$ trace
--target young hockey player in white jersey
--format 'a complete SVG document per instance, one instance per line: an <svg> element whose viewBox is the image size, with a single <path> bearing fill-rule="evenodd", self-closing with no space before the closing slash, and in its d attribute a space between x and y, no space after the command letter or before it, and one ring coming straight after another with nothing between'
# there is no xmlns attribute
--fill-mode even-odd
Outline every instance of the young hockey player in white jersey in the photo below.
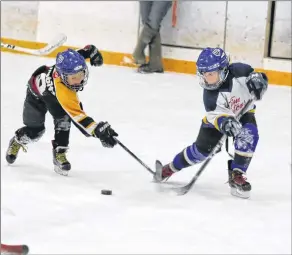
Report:
<svg viewBox="0 0 292 255"><path fill-rule="evenodd" d="M248 100L255 96L256 100L261 100L263 95L267 89L268 83L268 77L263 73L255 72L253 68L247 64L239 63L229 64L229 60L224 51L220 48L208 48L203 50L199 56L197 62L197 73L200 79L200 84L204 89L203 98L206 114L202 121L198 136L195 142L176 155L170 163L163 166L158 166L154 177L156 181L161 182L182 169L204 161L223 135L224 134L234 138L235 155L233 160L229 162L229 184L231 188L231 194L237 196L244 198L248 198L251 189L251 185L244 176L246 173L256 148L259 138L255 114L255 104L251 105L238 121L235 116L245 105Z"/></svg>
<svg viewBox="0 0 292 255"><path fill-rule="evenodd" d="M18 155L20 148L25 148L28 143L38 141L45 132L45 116L48 110L53 117L55 133L54 140L52 141L53 153L53 162L56 172L63 175L67 175L72 166L66 158L69 142L69 137L71 126L71 122L86 136L99 138L103 146L108 147L112 147L116 145L116 140L113 138L118 135L107 122L96 122L84 112L82 105L78 97L78 92L83 90L88 80L88 68L85 59L90 59L90 64L94 66L99 66L103 64L103 58L101 54L94 45L89 45L84 48L77 51L70 49L57 54L56 65L50 66L41 66L34 72L28 82L26 96L23 111L23 120L24 126L15 131L15 134L10 141L6 155L6 159L9 164L14 163Z"/></svg>

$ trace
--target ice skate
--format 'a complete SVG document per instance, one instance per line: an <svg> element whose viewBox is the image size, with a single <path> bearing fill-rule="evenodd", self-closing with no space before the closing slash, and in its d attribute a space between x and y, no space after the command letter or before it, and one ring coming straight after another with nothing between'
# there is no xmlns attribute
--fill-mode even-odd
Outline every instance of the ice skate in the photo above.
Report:
<svg viewBox="0 0 292 255"><path fill-rule="evenodd" d="M175 172L171 170L169 164L163 166L161 162L157 160L155 164L156 167L156 171L153 177L153 181L156 182L158 182L167 181L170 176Z"/></svg>
<svg viewBox="0 0 292 255"><path fill-rule="evenodd" d="M24 145L17 141L16 137L15 136L10 140L9 145L9 146L6 153L6 159L9 164L13 164L15 161L18 155L20 149L22 148L25 153L27 151Z"/></svg>
<svg viewBox="0 0 292 255"><path fill-rule="evenodd" d="M234 169L236 170L230 171L229 169L229 185L231 189L231 195L246 199L250 197L251 185L250 183L246 181L246 177L244 175L241 171Z"/></svg>
<svg viewBox="0 0 292 255"><path fill-rule="evenodd" d="M59 146L54 149L53 150L53 155L54 171L59 174L62 175L66 176L68 175L68 171L71 169L71 165L69 161L68 161L66 157L66 153L68 149L68 147L65 147Z"/></svg>

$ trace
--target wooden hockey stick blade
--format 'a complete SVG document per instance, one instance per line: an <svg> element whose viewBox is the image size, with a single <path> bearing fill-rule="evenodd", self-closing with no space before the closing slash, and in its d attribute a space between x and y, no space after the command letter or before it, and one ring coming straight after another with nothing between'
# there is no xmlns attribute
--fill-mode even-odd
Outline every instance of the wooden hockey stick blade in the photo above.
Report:
<svg viewBox="0 0 292 255"><path fill-rule="evenodd" d="M14 255L27 255L29 252L29 247L26 245L9 245L1 244L1 254Z"/></svg>
<svg viewBox="0 0 292 255"><path fill-rule="evenodd" d="M40 49L31 49L18 46L10 44L6 44L1 42L1 47L18 51L28 53L34 55L42 56L43 55L47 55L54 51L54 50L62 45L66 42L67 38L68 37L64 34L60 34L53 39L55 40L53 40L44 47Z"/></svg>
<svg viewBox="0 0 292 255"><path fill-rule="evenodd" d="M45 55L49 54L55 50L57 48L61 46L66 42L67 38L68 37L64 34L59 34L58 36L54 38L54 40L45 47L39 50L38 51L40 55Z"/></svg>

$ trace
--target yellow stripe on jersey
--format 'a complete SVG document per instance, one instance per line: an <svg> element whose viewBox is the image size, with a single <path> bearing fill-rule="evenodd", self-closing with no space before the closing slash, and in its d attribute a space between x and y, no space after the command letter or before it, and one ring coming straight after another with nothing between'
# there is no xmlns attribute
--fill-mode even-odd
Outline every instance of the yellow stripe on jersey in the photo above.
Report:
<svg viewBox="0 0 292 255"><path fill-rule="evenodd" d="M56 93L56 97L58 101L62 107L74 122L83 130L90 135L92 135L92 133L97 124L93 119L86 115L86 113L82 110L80 106L80 102L78 98L77 92L70 89L63 84L60 77L56 77L58 78L54 78L55 89Z"/></svg>
<svg viewBox="0 0 292 255"><path fill-rule="evenodd" d="M86 127L86 128L91 135L96 135L93 133L95 128L96 128L97 124L94 122L93 122Z"/></svg>
<svg viewBox="0 0 292 255"><path fill-rule="evenodd" d="M206 116L201 120L206 124L210 124L209 123Z"/></svg>

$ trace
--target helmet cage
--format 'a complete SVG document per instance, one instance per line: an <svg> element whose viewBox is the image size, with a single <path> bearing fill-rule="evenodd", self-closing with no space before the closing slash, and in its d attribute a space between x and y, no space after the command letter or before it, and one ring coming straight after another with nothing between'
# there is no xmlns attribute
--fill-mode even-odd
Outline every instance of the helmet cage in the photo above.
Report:
<svg viewBox="0 0 292 255"><path fill-rule="evenodd" d="M70 85L68 81L68 76L74 74L76 73L61 73L60 76L63 82L68 88L77 92L83 90L85 85L87 84L89 74L87 66L80 71L83 71L84 73L84 78L81 82L80 84Z"/></svg>
<svg viewBox="0 0 292 255"><path fill-rule="evenodd" d="M227 67L225 67L222 69L217 70L219 76L219 80L216 83L210 84L207 82L204 76L204 72L197 71L197 74L199 78L199 83L202 88L209 90L215 90L219 88L226 79L229 73L229 71Z"/></svg>

